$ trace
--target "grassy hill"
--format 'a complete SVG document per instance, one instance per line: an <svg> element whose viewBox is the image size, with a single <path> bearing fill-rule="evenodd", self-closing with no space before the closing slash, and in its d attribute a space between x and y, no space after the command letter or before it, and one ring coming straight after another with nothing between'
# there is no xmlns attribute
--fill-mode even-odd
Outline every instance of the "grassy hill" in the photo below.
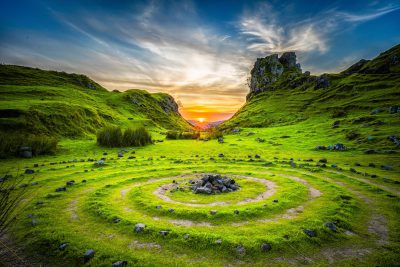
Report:
<svg viewBox="0 0 400 267"><path fill-rule="evenodd" d="M335 74L325 74L318 77L305 73L289 71L285 72L274 82L264 86L265 90L248 96L248 100L245 104L232 118L221 125L221 129L231 129L237 127L260 128L267 127L271 129L287 126L293 129L293 138L300 134L302 139L306 138L302 132L309 130L311 125L317 134L333 136L337 139L362 148L371 147L382 147L389 149L397 147L387 136L398 134L400 127L400 115L398 108L400 104L400 46L399 44L370 61L362 60L341 73ZM286 135L282 128L281 135Z"/></svg>
<svg viewBox="0 0 400 267"><path fill-rule="evenodd" d="M151 127L170 129L190 129L191 125L182 118L178 111L178 107L172 97L167 94L161 93L151 94L143 90L129 90L125 92L110 92L86 76L75 74L68 74L64 72L49 71L26 67L11 65L0 65L0 131L10 133L16 132L21 133L54 135L70 137L87 135L95 132L98 128L107 124L120 125L124 127L141 125Z"/></svg>

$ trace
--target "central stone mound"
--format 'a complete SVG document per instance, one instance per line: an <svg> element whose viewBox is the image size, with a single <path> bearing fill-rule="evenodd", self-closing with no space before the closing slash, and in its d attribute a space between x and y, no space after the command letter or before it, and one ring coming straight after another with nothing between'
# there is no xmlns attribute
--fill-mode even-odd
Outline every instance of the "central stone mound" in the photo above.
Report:
<svg viewBox="0 0 400 267"><path fill-rule="evenodd" d="M190 180L189 182L191 185L191 189L194 193L199 194L214 194L232 192L237 190L241 187L235 181L235 180L219 174L204 174L200 179L196 180Z"/></svg>

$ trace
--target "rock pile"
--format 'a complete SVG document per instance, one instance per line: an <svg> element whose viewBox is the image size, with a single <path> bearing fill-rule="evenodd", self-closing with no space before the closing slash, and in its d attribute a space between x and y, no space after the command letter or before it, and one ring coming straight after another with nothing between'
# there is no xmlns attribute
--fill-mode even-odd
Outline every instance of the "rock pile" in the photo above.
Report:
<svg viewBox="0 0 400 267"><path fill-rule="evenodd" d="M227 177L224 177L219 174L205 174L201 179L194 181L193 180L189 181L191 188L194 193L208 194L212 194L230 192L237 191L240 187L240 185L236 184L235 180Z"/></svg>

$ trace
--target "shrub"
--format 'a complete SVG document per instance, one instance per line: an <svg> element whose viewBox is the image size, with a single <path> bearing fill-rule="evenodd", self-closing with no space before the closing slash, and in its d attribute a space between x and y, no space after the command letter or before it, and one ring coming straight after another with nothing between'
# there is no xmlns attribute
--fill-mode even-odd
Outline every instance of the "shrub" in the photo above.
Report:
<svg viewBox="0 0 400 267"><path fill-rule="evenodd" d="M139 127L141 128L134 129L130 128L126 130L125 131L123 135L123 139L122 141L124 146L144 146L152 143L152 139L150 133L143 127Z"/></svg>
<svg viewBox="0 0 400 267"><path fill-rule="evenodd" d="M216 139L222 137L223 137L223 132L215 128L210 129L207 133L206 136L207 139Z"/></svg>
<svg viewBox="0 0 400 267"><path fill-rule="evenodd" d="M122 146L122 139L123 137L121 128L120 128L116 126L108 126L98 131L97 136L97 144L102 146L111 147L118 147Z"/></svg>
<svg viewBox="0 0 400 267"><path fill-rule="evenodd" d="M153 142L150 133L143 127L135 129L130 128L125 130L123 133L120 127L113 126L109 126L100 130L97 134L97 144L103 146L110 147L133 146L144 146Z"/></svg>
<svg viewBox="0 0 400 267"><path fill-rule="evenodd" d="M166 135L166 138L169 139L196 139L200 138L200 133L198 132L184 132L172 131L168 131Z"/></svg>
<svg viewBox="0 0 400 267"><path fill-rule="evenodd" d="M18 156L19 150L22 147L30 147L32 151L32 156L44 155L48 154L52 155L56 153L57 148L59 140L55 137L51 137L42 135L36 136L30 135L14 134L10 134L0 133L0 158L4 158L12 156Z"/></svg>

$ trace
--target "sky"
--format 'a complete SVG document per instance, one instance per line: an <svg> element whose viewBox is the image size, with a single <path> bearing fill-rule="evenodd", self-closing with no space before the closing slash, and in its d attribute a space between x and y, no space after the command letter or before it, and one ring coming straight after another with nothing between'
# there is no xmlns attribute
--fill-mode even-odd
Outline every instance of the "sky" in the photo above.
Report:
<svg viewBox="0 0 400 267"><path fill-rule="evenodd" d="M224 120L233 115L244 103L248 90L247 79L256 59L276 53L295 51L303 70L316 74L329 73L341 71L362 58L370 59L400 42L400 1L368 1L364 0L334 1L301 0L297 1L246 1L234 0L151 1L99 0L95 1L25 0L2 0L0 12L0 61L4 64L12 64L85 74L109 90L117 89L121 91L138 88L154 92L165 92L171 94L179 104L181 114L187 119L204 118L208 121Z"/></svg>

